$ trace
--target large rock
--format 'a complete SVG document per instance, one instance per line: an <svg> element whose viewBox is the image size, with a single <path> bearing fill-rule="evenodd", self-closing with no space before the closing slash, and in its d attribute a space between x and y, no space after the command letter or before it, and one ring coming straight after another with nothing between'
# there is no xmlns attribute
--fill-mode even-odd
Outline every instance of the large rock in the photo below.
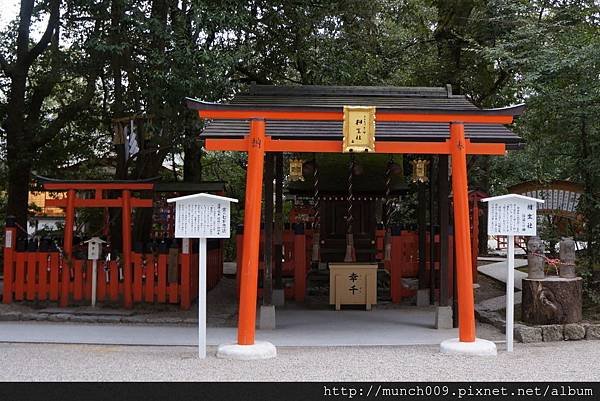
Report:
<svg viewBox="0 0 600 401"><path fill-rule="evenodd" d="M563 325L545 325L541 327L543 340L544 342L561 341L564 339L563 330Z"/></svg>
<svg viewBox="0 0 600 401"><path fill-rule="evenodd" d="M567 340L580 340L584 338L586 333L585 329L582 325L573 323L571 324L566 324L564 327L564 339Z"/></svg>
<svg viewBox="0 0 600 401"><path fill-rule="evenodd" d="M523 325L516 324L514 328L514 336L516 340L523 343L527 343L542 342L543 340L542 333L542 329L539 327L534 327Z"/></svg>
<svg viewBox="0 0 600 401"><path fill-rule="evenodd" d="M586 337L585 335L586 340L600 340L600 324L591 324L587 326L586 331Z"/></svg>

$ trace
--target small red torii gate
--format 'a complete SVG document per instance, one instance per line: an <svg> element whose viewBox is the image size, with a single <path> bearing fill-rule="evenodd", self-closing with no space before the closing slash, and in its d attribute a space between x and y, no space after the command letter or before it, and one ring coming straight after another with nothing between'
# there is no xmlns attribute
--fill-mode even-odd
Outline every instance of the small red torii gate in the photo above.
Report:
<svg viewBox="0 0 600 401"><path fill-rule="evenodd" d="M104 207L121 208L122 214L122 220L124 280L124 307L133 308L131 262L131 216L132 208L141 207L154 207L152 198L143 199L131 196L132 191L154 190L154 183L126 182L60 181L54 180L42 183L46 191L55 191L66 192L66 197L57 199L46 199L46 206L65 208L65 221L63 251L66 260L71 260L73 249L73 231L76 208L99 208ZM62 308L68 305L69 297L69 269L63 269L62 274L59 304ZM13 282L12 269L5 269L4 292L3 303L10 303L12 299L12 290L11 286ZM77 191L94 191L94 196L90 198L83 198L77 197ZM16 242L16 227L6 227L7 233ZM108 191L121 191L121 196L116 198L107 198ZM6 253L9 260L5 260L5 265L12 266L11 253Z"/></svg>
<svg viewBox="0 0 600 401"><path fill-rule="evenodd" d="M210 120L249 120L249 133L240 139L218 138L206 138L205 145L206 150L233 151L244 151L248 153L246 184L242 265L237 267L241 278L241 289L239 305L238 345L254 345L255 338L256 313L263 173L265 152L290 152L343 153L343 140L330 140L314 139L307 141L292 139L274 139L266 134L266 120L303 121L343 121L344 117L342 107L271 105L252 106L239 104L220 104L188 99L188 107L197 111L199 118ZM456 258L459 326L459 338L461 342L476 342L471 251L467 170L467 154L492 155L504 155L506 150L504 143L475 143L465 137L465 123L489 124L509 124L513 122L513 117L522 111L523 105L510 108L485 110L404 109L392 107L378 108L376 118L378 122L409 122L448 123L450 138L440 142L422 141L377 141L376 148L377 153L404 154L443 154L452 156L452 186L455 227L454 241Z"/></svg>

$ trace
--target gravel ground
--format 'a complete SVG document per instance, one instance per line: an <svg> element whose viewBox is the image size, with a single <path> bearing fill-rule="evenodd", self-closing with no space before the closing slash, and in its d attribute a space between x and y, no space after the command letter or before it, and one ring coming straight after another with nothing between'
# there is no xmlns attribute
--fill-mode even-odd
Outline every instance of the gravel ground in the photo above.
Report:
<svg viewBox="0 0 600 401"><path fill-rule="evenodd" d="M504 346L500 344L498 357L472 357L441 355L435 346L303 348L279 347L277 359L262 361L235 361L219 360L214 357L215 347L209 347L209 357L202 361L196 359L196 349L189 347L152 347L30 344L0 344L0 381L238 381L475 381L595 381L600 379L600 343L591 341L572 342L525 344L515 344L515 352L510 354L503 351Z"/></svg>

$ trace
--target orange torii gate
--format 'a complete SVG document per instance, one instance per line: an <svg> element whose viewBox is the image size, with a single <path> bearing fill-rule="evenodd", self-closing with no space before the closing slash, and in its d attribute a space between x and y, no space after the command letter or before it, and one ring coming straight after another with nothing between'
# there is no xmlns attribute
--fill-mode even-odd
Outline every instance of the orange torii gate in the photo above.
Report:
<svg viewBox="0 0 600 401"><path fill-rule="evenodd" d="M296 139L278 139L266 134L266 121L274 120L287 121L291 127L294 122L313 121L332 121L341 122L345 117L341 106L216 104L187 98L188 107L198 111L199 118L210 120L237 120L250 121L249 132L242 138L206 138L205 149L213 151L239 151L248 152L244 221L244 229L242 265L237 267L241 274L241 286L237 340L239 345L254 345L255 335L260 225L264 156L266 152L343 152L342 139L337 140L313 138L305 141ZM525 106L520 105L508 108L483 110L477 108L456 110L434 108L406 109L395 107L377 107L376 122L443 123L449 126L449 139L441 141L411 141L385 140L377 141L375 150L379 153L402 154L427 154L450 155L452 162L452 183L455 231L459 325L459 338L461 342L475 342L476 338L472 281L472 270L467 171L467 155L505 155L506 143L474 142L465 137L465 124L492 125L512 123L515 115L519 115Z"/></svg>

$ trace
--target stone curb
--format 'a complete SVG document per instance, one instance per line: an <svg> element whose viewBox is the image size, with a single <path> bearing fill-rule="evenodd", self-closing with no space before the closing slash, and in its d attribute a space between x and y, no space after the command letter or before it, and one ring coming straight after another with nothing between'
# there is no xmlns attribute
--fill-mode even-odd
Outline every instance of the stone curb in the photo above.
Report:
<svg viewBox="0 0 600 401"><path fill-rule="evenodd" d="M183 317L156 317L141 315L124 316L106 315L91 315L60 313L55 314L28 312L20 312L10 311L8 312L0 313L0 322L13 321L38 321L61 322L91 323L96 324L113 324L117 323L134 324L161 325L194 325L198 324L197 318Z"/></svg>

